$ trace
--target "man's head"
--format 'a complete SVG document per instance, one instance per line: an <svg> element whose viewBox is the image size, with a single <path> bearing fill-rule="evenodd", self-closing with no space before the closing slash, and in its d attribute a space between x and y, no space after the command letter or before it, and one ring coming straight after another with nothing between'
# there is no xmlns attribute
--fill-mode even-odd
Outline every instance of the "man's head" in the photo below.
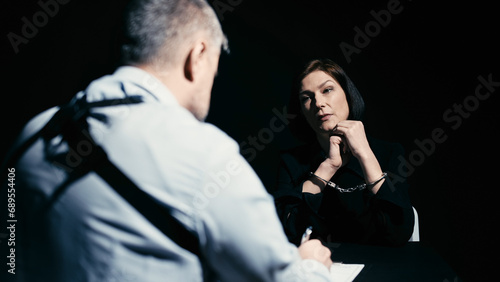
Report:
<svg viewBox="0 0 500 282"><path fill-rule="evenodd" d="M146 70L158 78L170 89L181 105L193 113L200 120L204 120L208 112L210 101L210 95L215 75L216 76L221 47L227 51L227 41L222 31L220 24L214 11L204 0L133 0L128 7L125 18L125 41L122 47L122 60L124 64L137 66Z"/></svg>

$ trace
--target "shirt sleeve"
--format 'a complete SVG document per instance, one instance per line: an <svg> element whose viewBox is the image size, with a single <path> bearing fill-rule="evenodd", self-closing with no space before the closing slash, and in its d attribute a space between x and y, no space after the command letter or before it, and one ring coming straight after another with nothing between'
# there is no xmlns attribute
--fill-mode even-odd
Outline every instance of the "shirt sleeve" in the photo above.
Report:
<svg viewBox="0 0 500 282"><path fill-rule="evenodd" d="M222 138L216 147L211 149L210 161L207 165L203 185L193 200L193 204L201 220L197 229L202 243L203 255L222 281L329 281L329 273L327 268L319 262L301 259L297 247L288 242L277 216L273 200L255 173L250 166L239 153L239 149L235 141Z"/></svg>

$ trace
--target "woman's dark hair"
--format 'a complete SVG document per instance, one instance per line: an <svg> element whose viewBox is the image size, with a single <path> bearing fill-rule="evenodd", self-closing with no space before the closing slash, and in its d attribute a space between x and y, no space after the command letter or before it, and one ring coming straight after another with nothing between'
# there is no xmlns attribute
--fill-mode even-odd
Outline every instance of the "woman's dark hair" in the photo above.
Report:
<svg viewBox="0 0 500 282"><path fill-rule="evenodd" d="M290 121L289 127L292 134L298 139L307 143L312 142L316 139L316 135L308 123L303 115L299 98L299 92L301 91L302 81L306 76L315 71L322 71L334 78L344 90L349 108L349 114L348 119L353 120L362 120L363 118L365 107L363 99L357 88L341 67L333 61L329 59L315 59L306 63L299 71L295 77L292 86L292 91L290 96L288 113L297 115L296 117Z"/></svg>

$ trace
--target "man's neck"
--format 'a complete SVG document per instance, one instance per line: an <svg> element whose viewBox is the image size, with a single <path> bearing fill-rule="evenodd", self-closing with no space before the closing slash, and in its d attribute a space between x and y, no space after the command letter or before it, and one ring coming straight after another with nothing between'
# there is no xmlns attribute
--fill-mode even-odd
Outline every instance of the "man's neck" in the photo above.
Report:
<svg viewBox="0 0 500 282"><path fill-rule="evenodd" d="M149 65L138 65L137 67L147 72L153 76L161 82L172 94L176 99L180 105L186 108L188 104L189 100L189 91L186 90L190 88L188 82L182 74L182 71L177 70L174 68L158 70L159 69Z"/></svg>

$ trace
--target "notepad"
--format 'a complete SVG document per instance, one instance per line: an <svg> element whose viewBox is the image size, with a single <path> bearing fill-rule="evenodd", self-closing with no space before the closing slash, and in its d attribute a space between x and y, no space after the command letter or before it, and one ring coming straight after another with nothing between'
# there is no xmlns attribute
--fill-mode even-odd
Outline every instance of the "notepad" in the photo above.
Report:
<svg viewBox="0 0 500 282"><path fill-rule="evenodd" d="M330 271L331 277L333 282L350 282L354 280L359 273L360 273L364 266L364 264L349 264L337 263L333 263L331 267L330 266Z"/></svg>

